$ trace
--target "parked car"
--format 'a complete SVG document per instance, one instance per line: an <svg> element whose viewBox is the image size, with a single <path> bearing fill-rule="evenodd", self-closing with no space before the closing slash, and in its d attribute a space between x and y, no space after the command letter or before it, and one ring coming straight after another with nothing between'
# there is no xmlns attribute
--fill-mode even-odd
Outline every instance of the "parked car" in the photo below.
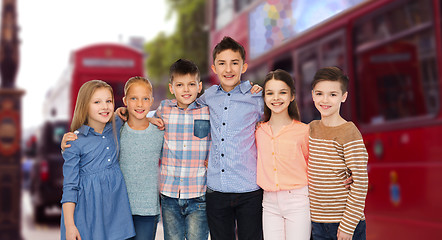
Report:
<svg viewBox="0 0 442 240"><path fill-rule="evenodd" d="M38 223L45 219L45 212L46 208L55 206L60 207L60 203L62 195L63 177L62 167L64 162L61 154L60 143L64 133L68 132L68 123L59 121L60 122L47 122L39 129L37 134L36 155L31 174L31 183L30 190L35 219Z"/></svg>

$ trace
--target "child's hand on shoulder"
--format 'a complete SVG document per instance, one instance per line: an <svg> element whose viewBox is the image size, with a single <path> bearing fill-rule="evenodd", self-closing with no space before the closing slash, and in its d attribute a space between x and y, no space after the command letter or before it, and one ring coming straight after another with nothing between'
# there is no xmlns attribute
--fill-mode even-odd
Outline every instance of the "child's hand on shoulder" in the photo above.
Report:
<svg viewBox="0 0 442 240"><path fill-rule="evenodd" d="M127 121L127 111L126 107L119 107L115 112L115 114L119 116L123 121Z"/></svg>
<svg viewBox="0 0 442 240"><path fill-rule="evenodd" d="M257 130L261 125L262 123L263 125L264 121L260 121L258 122L257 122L255 126L255 130Z"/></svg>
<svg viewBox="0 0 442 240"><path fill-rule="evenodd" d="M262 87L257 84L253 84L251 81L250 83L252 86L251 93L254 94L261 92L263 89Z"/></svg>
<svg viewBox="0 0 442 240"><path fill-rule="evenodd" d="M66 143L69 141L74 141L78 138L76 134L72 132L69 132L64 134L61 142L61 148L63 152L66 148L72 147L71 146L71 145Z"/></svg>
<svg viewBox="0 0 442 240"><path fill-rule="evenodd" d="M163 120L160 118L156 118L152 117L154 118L148 118L149 122L157 126L159 130L164 130L165 128L165 126Z"/></svg>

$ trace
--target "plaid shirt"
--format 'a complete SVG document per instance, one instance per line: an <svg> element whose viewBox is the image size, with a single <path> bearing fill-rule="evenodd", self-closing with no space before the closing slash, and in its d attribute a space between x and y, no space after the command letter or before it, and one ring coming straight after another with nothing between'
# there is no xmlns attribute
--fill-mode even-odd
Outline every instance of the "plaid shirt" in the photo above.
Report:
<svg viewBox="0 0 442 240"><path fill-rule="evenodd" d="M165 131L160 176L160 192L168 197L186 199L199 197L205 194L206 188L206 168L204 163L207 160L211 141L210 140L209 110L207 106L203 106L195 102L189 105L187 109L178 108L176 99L173 100L163 100L156 112L155 116L160 118L164 121L165 127Z"/></svg>

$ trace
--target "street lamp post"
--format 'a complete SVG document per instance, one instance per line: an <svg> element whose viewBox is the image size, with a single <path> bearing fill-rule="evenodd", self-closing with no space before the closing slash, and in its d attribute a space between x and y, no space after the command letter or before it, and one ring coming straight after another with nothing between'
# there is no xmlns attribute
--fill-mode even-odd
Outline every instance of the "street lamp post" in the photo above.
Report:
<svg viewBox="0 0 442 240"><path fill-rule="evenodd" d="M0 100L0 239L5 240L17 240L22 239L21 234L21 212L20 208L21 204L21 146L21 101L24 91L15 88L15 78L17 73L19 62L19 57L18 48L19 48L16 4L16 0L2 0L2 11L0 35L0 73L1 77Z"/></svg>

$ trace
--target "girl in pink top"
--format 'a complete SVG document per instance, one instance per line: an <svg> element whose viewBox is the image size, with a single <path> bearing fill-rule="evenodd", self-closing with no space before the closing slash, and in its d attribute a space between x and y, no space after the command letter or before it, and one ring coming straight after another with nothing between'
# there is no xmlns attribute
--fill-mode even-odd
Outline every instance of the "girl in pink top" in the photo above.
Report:
<svg viewBox="0 0 442 240"><path fill-rule="evenodd" d="M264 109L264 121L256 131L256 141L258 153L257 176L257 184L264 190L263 203L263 225L264 239L268 240L275 239L296 239L309 240L311 231L310 211L308 193L307 163L308 159L308 142L309 130L308 125L300 122L300 117L295 98L295 88L293 79L288 72L278 69L267 74L263 87Z"/></svg>

